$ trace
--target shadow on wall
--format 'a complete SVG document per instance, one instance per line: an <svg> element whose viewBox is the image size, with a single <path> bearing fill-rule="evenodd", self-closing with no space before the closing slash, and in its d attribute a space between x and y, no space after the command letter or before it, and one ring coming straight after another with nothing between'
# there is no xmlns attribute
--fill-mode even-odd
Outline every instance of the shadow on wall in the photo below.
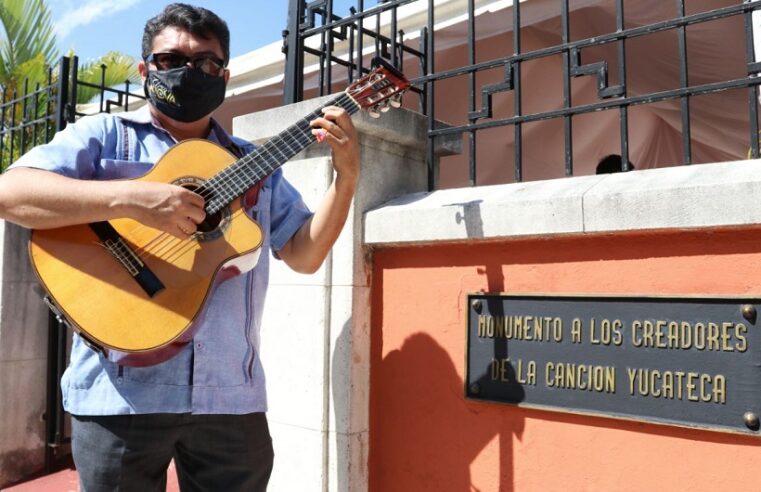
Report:
<svg viewBox="0 0 761 492"><path fill-rule="evenodd" d="M371 457L370 490L419 491L459 491L480 490L473 486L471 467L486 446L498 446L499 463L490 464L490 468L500 471L491 475L491 480L499 481L489 485L488 490L513 491L513 438L521 436L524 423L517 411L503 407L494 408L464 399L463 382L447 352L430 335L419 333L408 337L400 349L390 352L378 366L373 366L373 396L376 403L371 405L371 434L373 443L371 452L380 453ZM384 439L391 443L407 443L404 452L395 452L394 445L383 445ZM409 460L409 456L417 456L412 466Z"/></svg>
<svg viewBox="0 0 761 492"><path fill-rule="evenodd" d="M334 416L337 427L342 423L347 422L350 417L349 413L350 399L348 394L349 388L344 384L346 380L345 376L335 369L348 355L345 350L351 347L351 317L344 324L332 350L331 371L331 382L330 386L333 399L333 404L330 410ZM343 491L351 490L349 475L352 459L348 452L350 448L346 440L354 437L349 433L343 432L341 428L336 428L334 435L336 442L335 448L337 455L335 459L337 466L337 486L334 490Z"/></svg>
<svg viewBox="0 0 761 492"><path fill-rule="evenodd" d="M450 354L434 337L436 329L427 329L406 338L401 346L383 356L383 332L375 329L371 335L372 340L370 414L370 433L371 439L369 481L371 491L460 491L487 490L513 491L513 440L523 433L524 420L516 408L486 405L465 399L464 382ZM450 205L462 208L455 218L470 238L483 236L480 200ZM500 266L495 264L478 268L477 273L486 289L497 292L503 290L505 280ZM383 309L374 304L372 327L382 326ZM373 276L373 288L377 295L383 291L383 276ZM495 471L487 475L473 476L470 471L485 466ZM507 347L494 345L495 357L503 357ZM477 461L487 447L492 449L482 459L495 461L488 463ZM399 449L399 443L404 443L404 450Z"/></svg>

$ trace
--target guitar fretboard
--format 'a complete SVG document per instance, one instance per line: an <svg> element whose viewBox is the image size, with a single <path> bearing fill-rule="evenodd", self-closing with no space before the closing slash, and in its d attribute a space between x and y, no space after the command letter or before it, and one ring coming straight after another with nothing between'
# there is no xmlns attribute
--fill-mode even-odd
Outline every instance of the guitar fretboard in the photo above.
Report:
<svg viewBox="0 0 761 492"><path fill-rule="evenodd" d="M206 205L205 209L208 215L212 215L219 211L254 185L269 175L293 157L316 141L311 132L310 122L323 115L322 108L329 106L337 106L342 108L350 114L356 113L361 107L346 93L342 93L324 105L312 112L265 143L206 181L196 192L206 199Z"/></svg>

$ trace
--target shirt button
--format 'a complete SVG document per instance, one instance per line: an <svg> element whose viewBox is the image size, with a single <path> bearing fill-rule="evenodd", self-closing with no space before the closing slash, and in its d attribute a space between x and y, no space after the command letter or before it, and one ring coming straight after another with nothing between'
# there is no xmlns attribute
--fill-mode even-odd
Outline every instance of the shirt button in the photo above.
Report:
<svg viewBox="0 0 761 492"><path fill-rule="evenodd" d="M117 381L118 384L122 384L123 381L123 377L117 377L116 381Z"/></svg>
<svg viewBox="0 0 761 492"><path fill-rule="evenodd" d="M197 343L196 344L196 348L200 349L202 348L202 344L203 343L199 342Z"/></svg>

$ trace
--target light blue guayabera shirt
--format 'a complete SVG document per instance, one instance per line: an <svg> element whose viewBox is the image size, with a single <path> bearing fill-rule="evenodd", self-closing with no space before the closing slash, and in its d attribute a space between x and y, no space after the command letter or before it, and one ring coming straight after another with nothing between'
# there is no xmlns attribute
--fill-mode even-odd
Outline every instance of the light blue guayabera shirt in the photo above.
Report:
<svg viewBox="0 0 761 492"><path fill-rule="evenodd" d="M151 367L125 367L114 364L86 346L78 335L74 336L70 364L61 381L65 410L77 415L99 415L191 412L198 414L218 413L237 414L266 411L265 377L259 355L259 330L269 271L269 249L278 252L311 215L297 191L289 184L278 170L265 180L256 204L246 210L264 230L262 249L256 268L221 283L208 301L206 315L192 343L168 361ZM146 108L119 116L103 114L83 118L56 135L51 143L33 149L11 166L41 168L75 178L102 180L140 176L150 170L155 163L176 141L155 122ZM228 148L234 143L244 154L254 149L250 143L230 136L214 121L208 139Z"/></svg>

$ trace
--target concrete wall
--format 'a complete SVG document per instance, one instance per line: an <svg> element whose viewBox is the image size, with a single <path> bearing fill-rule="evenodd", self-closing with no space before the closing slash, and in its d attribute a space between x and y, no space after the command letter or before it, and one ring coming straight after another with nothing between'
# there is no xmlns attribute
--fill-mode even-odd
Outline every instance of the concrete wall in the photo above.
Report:
<svg viewBox="0 0 761 492"><path fill-rule="evenodd" d="M41 292L27 258L27 242L30 231L0 220L0 256L2 263L0 282L0 487L38 471L43 467L45 454L45 411L48 321L47 309L43 303Z"/></svg>
<svg viewBox="0 0 761 492"><path fill-rule="evenodd" d="M605 295L730 296L754 299L761 297L761 179L756 161L704 165L508 185L442 191L402 196L366 214L365 239L373 257L369 485L369 491L522 491L761 490L753 470L761 466L761 434L739 435L478 402L464 399L466 312L466 294L480 292ZM761 346L748 349L761 367ZM743 375L761 383L761 372Z"/></svg>
<svg viewBox="0 0 761 492"><path fill-rule="evenodd" d="M361 175L357 191L347 223L326 262L314 276L292 273L282 262L273 261L268 296L264 313L261 356L266 371L269 406L268 418L275 448L275 466L270 485L271 490L332 491L361 491L367 488L368 425L370 356L370 279L369 264L361 245L363 233L362 213L398 195L424 190L426 186L425 146L425 119L411 111L395 110L376 121L361 113L353 119L360 133L361 155ZM333 175L328 146L313 146L284 166L285 176L301 191L310 208L316 207L332 181ZM235 134L256 142L264 142L330 98L324 98L234 119ZM450 142L440 153L456 152L459 142Z"/></svg>

